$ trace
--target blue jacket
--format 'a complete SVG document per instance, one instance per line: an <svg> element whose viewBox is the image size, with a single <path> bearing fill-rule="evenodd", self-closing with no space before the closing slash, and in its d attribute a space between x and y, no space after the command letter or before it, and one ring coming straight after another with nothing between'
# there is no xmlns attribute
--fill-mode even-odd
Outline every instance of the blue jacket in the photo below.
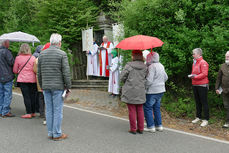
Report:
<svg viewBox="0 0 229 153"><path fill-rule="evenodd" d="M0 83L5 83L13 80L14 78L13 67L14 63L14 59L10 50L3 46L0 46Z"/></svg>

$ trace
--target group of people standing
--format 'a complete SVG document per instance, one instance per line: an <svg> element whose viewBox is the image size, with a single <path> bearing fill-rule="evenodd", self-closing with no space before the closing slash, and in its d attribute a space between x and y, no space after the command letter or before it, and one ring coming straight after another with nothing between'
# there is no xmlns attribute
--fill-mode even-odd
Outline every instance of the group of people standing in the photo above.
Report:
<svg viewBox="0 0 229 153"><path fill-rule="evenodd" d="M120 61L121 63L119 56L118 58L118 53L114 47L113 43L109 41L107 36L103 36L103 41L101 45L99 47L96 43L94 39L94 41L92 50L86 52L87 56L87 75L90 76L105 77L109 77L109 80L108 91L112 97L116 97L119 93L119 77L120 71L119 73Z"/></svg>
<svg viewBox="0 0 229 153"><path fill-rule="evenodd" d="M15 61L9 48L9 40L1 41L0 52L0 115L3 117L14 117L10 110L10 105L12 98L12 90L14 74L17 74L17 81L20 85L20 87L24 100L26 113L20 117L28 119L35 117L38 109L41 117L45 117L47 122L48 138L54 140L59 140L67 138L67 135L62 133L61 127L63 115L63 97L64 89L69 94L71 86L71 80L70 69L67 56L65 52L60 50L62 38L60 34L52 34L50 38L50 42L43 46L38 46L33 56L29 45L25 43L21 45L18 55ZM95 64L90 72L98 76L109 77L109 87L108 91L114 94L119 94L119 80L124 83L121 94L121 100L127 104L129 114L130 132L132 134L140 133L141 134L145 131L150 132L163 131L160 107L162 97L166 90L165 83L168 79L164 66L159 62L159 54L155 52L148 52L146 54L139 50L132 50L132 61L127 63L120 74L118 52L112 47L112 43L104 35L103 42L99 48L94 42L94 51L89 51L86 53L92 57L91 62L99 61L95 67ZM209 86L208 73L209 66L202 56L202 51L199 47L193 50L193 61L192 72L188 76L192 81L193 89L196 105L196 119L191 122L196 123L203 119L201 125L203 127L208 125L209 115L209 110L207 96ZM229 74L229 50L225 56L225 64L222 65L219 71L215 87L217 95L223 93L223 97L224 105L227 110L227 117L226 122L223 127L228 128L229 126ZM93 57L99 49L99 60ZM38 101L40 107L36 109L36 101ZM144 129L144 118L145 118L147 126ZM202 109L204 113L204 117L202 118Z"/></svg>
<svg viewBox="0 0 229 153"><path fill-rule="evenodd" d="M59 140L67 138L66 134L62 133L61 127L63 115L63 98L62 96L65 89L68 94L70 92L71 84L71 80L70 69L67 55L64 51L60 50L62 38L62 36L58 34L52 34L50 38L50 42L43 46L38 46L34 54L32 55L30 46L26 43L22 44L19 51L18 56L14 59L11 52L8 48L9 48L9 42L10 41L6 40L1 43L0 50L0 92L0 115L3 117L14 117L10 110L10 106L12 98L12 89L14 77L14 73L17 74L16 80L21 90L23 97L26 110L26 114L22 115L21 118L30 119L36 116L36 112L40 112L40 117L46 118L47 127L48 131L48 138L54 140ZM35 107L39 104L39 108Z"/></svg>

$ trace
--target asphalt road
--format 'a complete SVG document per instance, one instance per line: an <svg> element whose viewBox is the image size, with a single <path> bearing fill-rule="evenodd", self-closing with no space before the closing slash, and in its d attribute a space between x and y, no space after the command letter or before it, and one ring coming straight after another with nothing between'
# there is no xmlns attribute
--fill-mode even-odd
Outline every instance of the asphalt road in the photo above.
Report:
<svg viewBox="0 0 229 153"><path fill-rule="evenodd" d="M206 139L167 130L162 132L148 133L134 135L127 133L129 126L128 121L121 120L87 112L65 107L64 112L63 127L62 125L63 132L69 135L68 139L61 141L53 141L48 139L47 136L46 126L42 126L42 119L37 117L33 119L21 119L20 117L25 111L24 105L21 96L13 95L12 112L18 117L12 118L0 118L0 153L229 153L229 144Z"/></svg>

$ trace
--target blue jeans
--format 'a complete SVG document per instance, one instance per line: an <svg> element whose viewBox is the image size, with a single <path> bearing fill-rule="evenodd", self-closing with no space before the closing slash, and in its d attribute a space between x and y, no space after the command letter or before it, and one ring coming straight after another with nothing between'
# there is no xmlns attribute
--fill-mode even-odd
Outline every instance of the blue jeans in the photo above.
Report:
<svg viewBox="0 0 229 153"><path fill-rule="evenodd" d="M160 94L146 94L146 102L143 106L144 110L144 114L147 125L147 128L159 127L162 126L161 113L160 109L160 105L161 99L163 95L163 93L158 93Z"/></svg>
<svg viewBox="0 0 229 153"><path fill-rule="evenodd" d="M46 109L46 119L47 123L48 135L50 137L57 138L55 137L60 137L62 134L61 127L63 116L63 97L62 99L63 90L44 90L43 92L45 101Z"/></svg>
<svg viewBox="0 0 229 153"><path fill-rule="evenodd" d="M3 116L9 113L10 111L10 106L12 98L12 89L13 81L11 81L4 83L0 83L0 114Z"/></svg>

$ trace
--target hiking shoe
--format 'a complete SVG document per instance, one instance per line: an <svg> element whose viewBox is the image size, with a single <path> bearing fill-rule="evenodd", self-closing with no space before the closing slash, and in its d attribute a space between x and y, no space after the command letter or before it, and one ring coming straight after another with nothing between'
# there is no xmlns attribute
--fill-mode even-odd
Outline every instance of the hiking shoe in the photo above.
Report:
<svg viewBox="0 0 229 153"><path fill-rule="evenodd" d="M36 117L36 113L32 113L31 115L32 117Z"/></svg>
<svg viewBox="0 0 229 153"><path fill-rule="evenodd" d="M196 124L197 123L200 121L200 118L197 118L193 120L192 123Z"/></svg>
<svg viewBox="0 0 229 153"><path fill-rule="evenodd" d="M157 129L156 130L160 132L164 131L163 130L163 126L159 126L155 128Z"/></svg>
<svg viewBox="0 0 229 153"><path fill-rule="evenodd" d="M59 141L67 138L69 136L65 134L63 134L59 137L54 137L56 138L53 137L54 142L55 141Z"/></svg>
<svg viewBox="0 0 229 153"><path fill-rule="evenodd" d="M144 128L144 131L153 133L157 131L156 130L154 126L153 128Z"/></svg>
<svg viewBox="0 0 229 153"><path fill-rule="evenodd" d="M27 119L31 119L32 117L32 115L30 114L24 114L26 115L22 115L21 118Z"/></svg>
<svg viewBox="0 0 229 153"><path fill-rule="evenodd" d="M229 128L229 123L225 123L222 127L223 128Z"/></svg>
<svg viewBox="0 0 229 153"><path fill-rule="evenodd" d="M203 120L200 126L203 127L207 126L208 125L208 121L207 120Z"/></svg>

